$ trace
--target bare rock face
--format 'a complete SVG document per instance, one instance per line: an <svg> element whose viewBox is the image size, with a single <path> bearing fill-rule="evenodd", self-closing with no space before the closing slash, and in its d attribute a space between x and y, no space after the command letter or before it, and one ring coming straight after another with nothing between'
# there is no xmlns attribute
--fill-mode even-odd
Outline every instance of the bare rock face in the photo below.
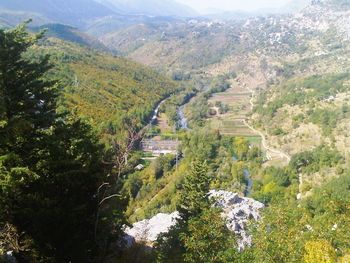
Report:
<svg viewBox="0 0 350 263"><path fill-rule="evenodd" d="M223 209L222 217L225 218L228 229L235 233L238 238L238 249L241 250L248 246L251 246L251 239L250 235L246 232L246 226L249 220L253 220L258 221L260 218L260 210L264 208L264 204L250 198L241 197L237 194L231 192L223 191L219 191L213 190L209 192L209 196L214 202L214 206Z"/></svg>
<svg viewBox="0 0 350 263"><path fill-rule="evenodd" d="M237 194L230 192L213 190L208 193L208 197L213 200L214 206L222 209L222 214L221 215L226 221L228 229L235 233L238 239L238 243L237 246L239 250L243 250L246 247L251 245L251 238L246 230L246 226L249 220L254 220L256 221L260 219L260 211L265 205L253 199L241 197ZM158 214L152 218L135 223L132 227L128 227L124 230L126 234L125 239L128 245L131 246L133 242L143 242L147 244L152 244L161 233L166 233L170 228L176 224L176 220L181 217L177 211L171 214Z"/></svg>
<svg viewBox="0 0 350 263"><path fill-rule="evenodd" d="M129 247L132 243L132 239L137 242L153 243L161 233L166 233L169 229L171 227L175 225L177 219L180 217L178 212L175 212L171 214L166 214L160 213L150 219L146 219L136 223L134 223L132 227L127 227L124 232L126 233L126 240Z"/></svg>

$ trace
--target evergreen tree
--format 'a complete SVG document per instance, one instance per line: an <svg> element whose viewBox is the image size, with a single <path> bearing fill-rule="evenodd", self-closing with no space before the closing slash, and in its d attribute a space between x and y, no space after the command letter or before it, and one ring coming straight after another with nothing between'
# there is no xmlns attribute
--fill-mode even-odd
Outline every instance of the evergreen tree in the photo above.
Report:
<svg viewBox="0 0 350 263"><path fill-rule="evenodd" d="M34 45L42 36L42 34L34 35L30 35L25 31L25 24L12 30L6 31L0 29L0 86L1 102L0 104L1 114L0 148L2 152L11 152L22 156L25 162L32 163L37 155L32 155L33 148L38 147L47 131L54 123L56 115L57 86L53 82L45 80L44 75L51 67L48 56L43 56L37 61L27 60L25 56L28 48Z"/></svg>
<svg viewBox="0 0 350 263"><path fill-rule="evenodd" d="M202 162L197 160L192 163L190 172L185 177L182 191L181 193L179 210L181 218L174 227L171 228L169 232L161 235L156 242L156 250L157 262L177 263L182 262L223 262L235 262L237 255L237 251L235 248L235 240L234 236L227 228L224 219L221 218L221 213L220 209L213 208L209 199L207 196L209 189L211 178L208 174L208 170L206 162Z"/></svg>
<svg viewBox="0 0 350 263"><path fill-rule="evenodd" d="M55 113L58 93L56 82L48 81L47 74L51 67L48 56L38 56L34 59L29 57L28 52L42 36L42 33L34 36L26 33L26 24L8 31L0 30L0 187L0 232L4 229L11 229L11 237L16 237L15 243L10 240L4 242L4 249L14 250L22 261L37 262L88 262L93 260L97 253L96 234L96 214L100 206L96 192L103 179L102 148L90 126L73 115ZM115 222L109 232L120 234L123 214L117 209ZM119 206L109 206L115 209Z"/></svg>
<svg viewBox="0 0 350 263"><path fill-rule="evenodd" d="M181 193L179 211L181 215L182 220L187 221L189 218L197 216L201 213L201 211L209 207L210 204L207 196L209 189L211 179L208 173L208 168L206 162L194 161L191 166L191 170L187 176L186 174L183 185L183 189Z"/></svg>
<svg viewBox="0 0 350 263"><path fill-rule="evenodd" d="M184 262L195 263L199 262L206 263L216 263L233 262L235 256L238 252L235 248L236 243L233 234L228 230L224 221L220 216L221 212L219 209L210 208L203 211L200 215L189 220L188 225L188 231L180 235L180 238L184 245L185 250L184 257Z"/></svg>

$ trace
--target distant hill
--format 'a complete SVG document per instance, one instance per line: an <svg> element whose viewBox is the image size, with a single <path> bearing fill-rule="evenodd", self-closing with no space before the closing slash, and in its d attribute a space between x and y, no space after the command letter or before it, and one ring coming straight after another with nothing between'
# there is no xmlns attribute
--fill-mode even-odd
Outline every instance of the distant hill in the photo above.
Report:
<svg viewBox="0 0 350 263"><path fill-rule="evenodd" d="M189 16L194 16L198 14L194 10L187 6L179 3L173 0L150 0L146 1L142 0L98 0L99 2L104 4L119 13L128 14L140 14L156 16L180 16L184 17Z"/></svg>
<svg viewBox="0 0 350 263"><path fill-rule="evenodd" d="M346 8L346 9L350 8L350 0L317 0L319 1L315 0L313 1L317 2L321 2L321 4L331 5L332 7L339 8Z"/></svg>
<svg viewBox="0 0 350 263"><path fill-rule="evenodd" d="M310 4L311 4L311 0L292 0L283 7L281 9L282 12L285 13L293 13L299 11L304 8Z"/></svg>
<svg viewBox="0 0 350 263"><path fill-rule="evenodd" d="M211 13L204 16L208 18L210 19L221 20L243 20L254 16L255 14L243 11L226 11L228 12Z"/></svg>
<svg viewBox="0 0 350 263"><path fill-rule="evenodd" d="M311 3L311 0L292 0L285 5L279 8L265 8L250 12L246 11L242 11L236 10L237 11L216 12L205 15L205 17L212 19L225 20L240 20L247 19L252 17L261 16L266 16L276 14L291 14L297 12L301 10Z"/></svg>
<svg viewBox="0 0 350 263"><path fill-rule="evenodd" d="M83 26L88 21L97 18L115 14L116 13L104 5L100 4L93 0L45 0L45 2L37 0L0 0L0 9L9 11L24 12L27 16L32 13L35 17L39 16L49 21L63 23L75 26Z"/></svg>
<svg viewBox="0 0 350 263"><path fill-rule="evenodd" d="M152 26L157 26L160 24L167 24L176 22L182 19L174 17L167 16L169 17L156 17L144 15L114 15L100 18L90 22L85 28L85 32L96 37L100 37L110 33L113 33L118 31L135 25L146 24Z"/></svg>
<svg viewBox="0 0 350 263"><path fill-rule="evenodd" d="M28 19L33 17L33 25L38 26L50 23L56 23L65 24L83 29L92 25L99 23L98 28L108 32L112 29L105 29L120 25L130 25L141 20L155 16L179 16L183 17L196 15L195 11L188 7L178 3L173 0L151 0L147 1L141 0L45 0L44 2L37 0L0 0L0 17L6 24L15 25Z"/></svg>
<svg viewBox="0 0 350 263"><path fill-rule="evenodd" d="M26 11L10 10L1 8L1 1L0 4L0 20L7 24L9 26L14 26L27 20L31 19L33 20L31 24L33 26L39 26L51 22L51 20L44 16L37 13Z"/></svg>
<svg viewBox="0 0 350 263"><path fill-rule="evenodd" d="M88 47L97 49L102 50L107 50L107 47L106 47L98 40L80 31L76 28L70 26L59 24L48 24L41 26L32 28L33 31L40 31L45 30L47 31L45 35L48 37L53 37L72 42Z"/></svg>
<svg viewBox="0 0 350 263"><path fill-rule="evenodd" d="M11 26L6 20L2 19L0 19L0 28L7 28Z"/></svg>

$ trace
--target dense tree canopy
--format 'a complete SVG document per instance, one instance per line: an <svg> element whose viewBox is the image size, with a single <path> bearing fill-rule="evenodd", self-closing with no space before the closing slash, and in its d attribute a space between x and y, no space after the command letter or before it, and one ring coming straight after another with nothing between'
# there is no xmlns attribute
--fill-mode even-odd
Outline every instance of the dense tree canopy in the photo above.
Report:
<svg viewBox="0 0 350 263"><path fill-rule="evenodd" d="M56 84L45 77L51 68L48 56L40 56L34 60L27 59L27 53L42 35L31 35L26 32L25 24L8 31L0 30L0 119L0 234L5 239L1 243L1 249L14 250L22 260L32 262L88 262L97 255L98 249L94 227L96 219L97 205L96 190L103 178L106 167L102 166L102 148L90 126L72 114L57 114L56 103L59 89ZM12 232L6 236L6 231Z"/></svg>

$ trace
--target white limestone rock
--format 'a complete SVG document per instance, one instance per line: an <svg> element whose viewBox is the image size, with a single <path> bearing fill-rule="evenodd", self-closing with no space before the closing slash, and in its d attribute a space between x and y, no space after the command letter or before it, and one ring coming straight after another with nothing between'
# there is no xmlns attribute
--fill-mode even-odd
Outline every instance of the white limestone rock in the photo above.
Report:
<svg viewBox="0 0 350 263"><path fill-rule="evenodd" d="M260 219L260 211L265 205L250 198L241 197L237 194L230 192L213 190L208 193L208 197L214 200L214 206L223 209L222 216L226 221L228 229L235 233L238 238L238 249L242 250L246 247L251 245L251 238L246 230L246 226L249 220L254 220L256 221ZM177 211L171 214L158 214L152 218L135 223L131 228L127 227L125 230L126 235L125 240L129 247L135 242L144 242L147 244L152 244L161 233L166 233L176 222L176 221L180 216Z"/></svg>
<svg viewBox="0 0 350 263"><path fill-rule="evenodd" d="M146 219L136 223L134 223L132 227L127 227L124 232L125 232L128 238L127 239L128 246L130 246L130 242L132 242L132 238L137 242L143 242L150 243L155 242L160 233L165 233L176 223L176 219L180 217L178 212L175 212L171 214L166 214L162 213L158 214L150 219Z"/></svg>
<svg viewBox="0 0 350 263"><path fill-rule="evenodd" d="M241 250L248 246L251 246L251 238L246 230L246 226L249 220L253 220L258 221L260 218L260 210L264 208L264 204L250 198L241 197L237 194L230 192L219 190L221 191L211 190L208 196L214 200L214 206L218 207L223 209L222 217L226 219L226 223L229 230L230 230L236 234L238 238L238 249Z"/></svg>

